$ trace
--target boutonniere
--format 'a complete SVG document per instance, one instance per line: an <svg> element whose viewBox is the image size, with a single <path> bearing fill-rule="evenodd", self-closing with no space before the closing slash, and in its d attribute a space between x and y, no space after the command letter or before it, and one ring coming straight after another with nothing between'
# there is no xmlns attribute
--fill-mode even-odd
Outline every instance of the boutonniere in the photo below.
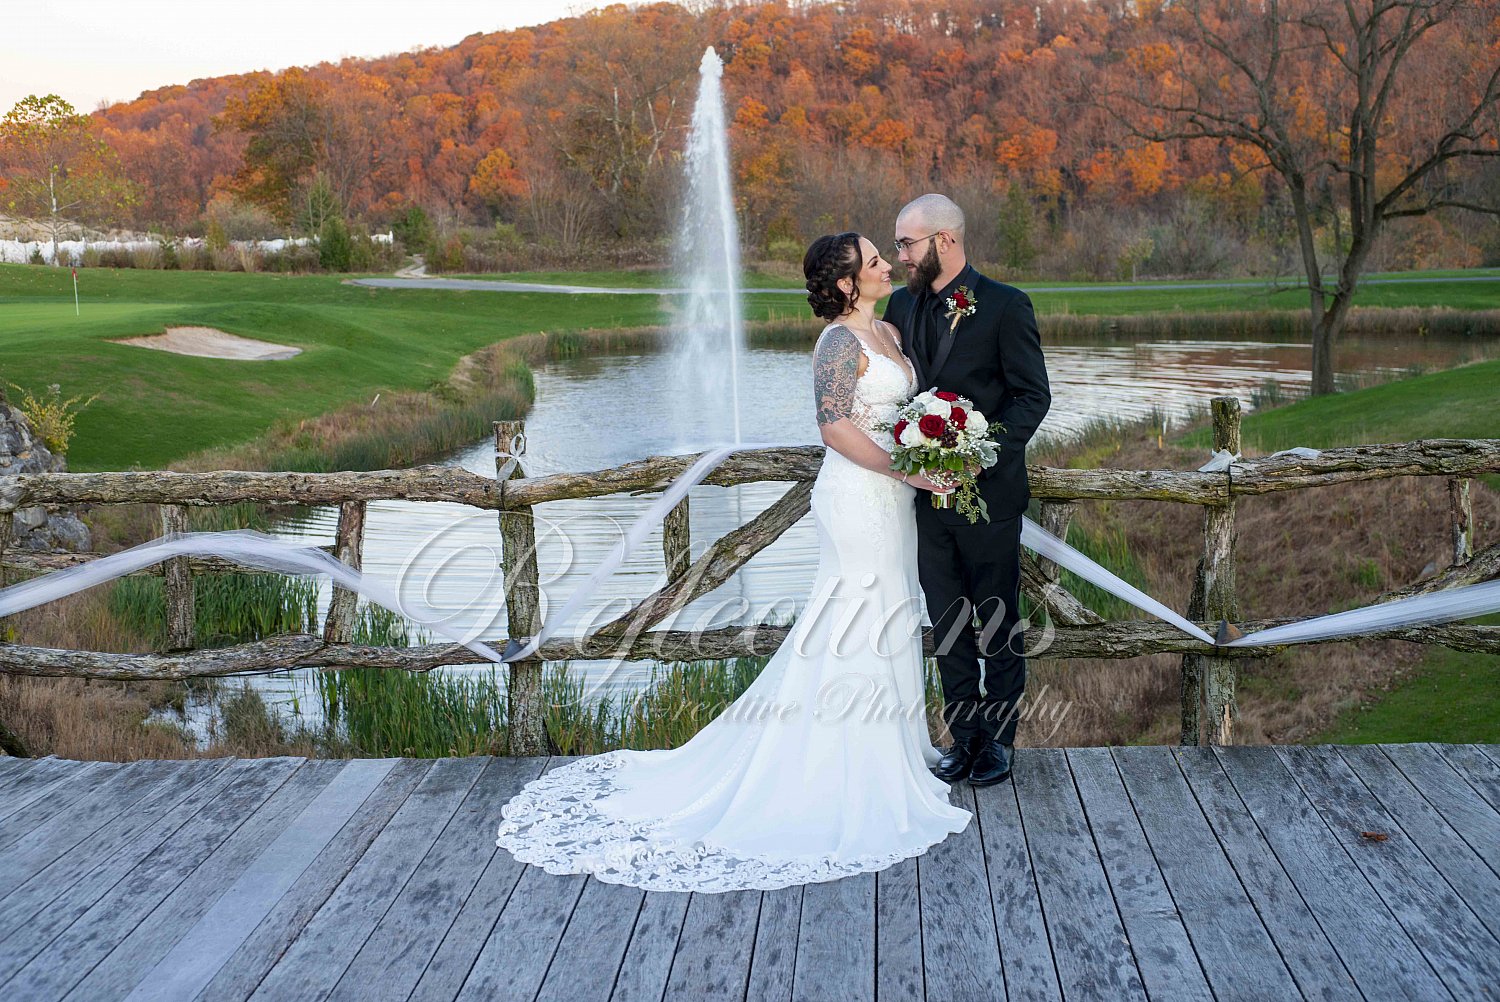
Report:
<svg viewBox="0 0 1500 1002"><path fill-rule="evenodd" d="M949 335L954 332L960 320L964 317L972 315L977 311L977 303L971 290L965 286L960 286L951 297L947 297L946 302L949 309L945 316L951 320Z"/></svg>

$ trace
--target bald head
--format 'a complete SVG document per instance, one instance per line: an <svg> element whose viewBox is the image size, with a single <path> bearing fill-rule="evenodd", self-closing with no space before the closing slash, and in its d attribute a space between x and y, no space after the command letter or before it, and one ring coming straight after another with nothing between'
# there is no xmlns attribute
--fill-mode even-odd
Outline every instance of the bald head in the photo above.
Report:
<svg viewBox="0 0 1500 1002"><path fill-rule="evenodd" d="M898 214L897 221L919 224L926 230L945 230L951 233L957 243L962 244L964 236L964 215L962 210L953 200L942 194L929 193L920 196L907 204Z"/></svg>

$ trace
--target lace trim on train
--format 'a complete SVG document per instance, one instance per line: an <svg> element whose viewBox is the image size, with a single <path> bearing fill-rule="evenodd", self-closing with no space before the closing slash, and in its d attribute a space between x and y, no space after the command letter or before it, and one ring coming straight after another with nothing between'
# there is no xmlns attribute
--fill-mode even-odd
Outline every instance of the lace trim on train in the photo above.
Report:
<svg viewBox="0 0 1500 1002"><path fill-rule="evenodd" d="M882 869L927 851L935 842L900 847L887 853L836 860L733 855L719 846L697 841L688 843L660 835L661 819L632 822L602 814L593 803L619 790L613 775L625 757L617 751L584 758L557 768L530 782L503 807L496 845L511 852L520 861L539 866L551 874L591 873L597 880L655 890L718 892L752 889L767 890L834 879Z"/></svg>

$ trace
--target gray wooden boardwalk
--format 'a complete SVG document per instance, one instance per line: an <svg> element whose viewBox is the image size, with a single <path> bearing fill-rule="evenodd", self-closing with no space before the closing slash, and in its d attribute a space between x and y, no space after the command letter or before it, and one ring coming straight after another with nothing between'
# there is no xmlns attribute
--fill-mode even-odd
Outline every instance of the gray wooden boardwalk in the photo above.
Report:
<svg viewBox="0 0 1500 1002"><path fill-rule="evenodd" d="M568 759L312 760L281 758L118 763L0 759L0 998L10 1002L130 1000L377 1000L806 999L973 1000L1286 999L1483 999L1500 995L1500 746L1413 744L1382 746L1019 749L1013 782L977 791L955 784L955 801L977 811L976 822L920 857L875 874L767 892L653 893L522 865L493 844L501 804L527 780Z"/></svg>

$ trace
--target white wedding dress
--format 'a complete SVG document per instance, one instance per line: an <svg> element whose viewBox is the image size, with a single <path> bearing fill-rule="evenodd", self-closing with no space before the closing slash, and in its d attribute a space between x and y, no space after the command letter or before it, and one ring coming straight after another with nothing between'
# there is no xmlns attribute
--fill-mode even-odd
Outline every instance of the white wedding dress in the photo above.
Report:
<svg viewBox="0 0 1500 1002"><path fill-rule="evenodd" d="M816 479L810 501L819 543L819 561L807 604L790 634L745 692L687 742L676 749L612 751L565 764L530 782L502 808L497 845L553 874L590 872L598 880L656 890L711 892L778 888L879 870L922 852L968 825L973 813L949 802L950 786L928 771L941 755L927 736L913 487L853 463L830 447ZM856 382L853 421L887 451L893 444L890 433L873 430L916 392L910 367L866 347L867 371Z"/></svg>

